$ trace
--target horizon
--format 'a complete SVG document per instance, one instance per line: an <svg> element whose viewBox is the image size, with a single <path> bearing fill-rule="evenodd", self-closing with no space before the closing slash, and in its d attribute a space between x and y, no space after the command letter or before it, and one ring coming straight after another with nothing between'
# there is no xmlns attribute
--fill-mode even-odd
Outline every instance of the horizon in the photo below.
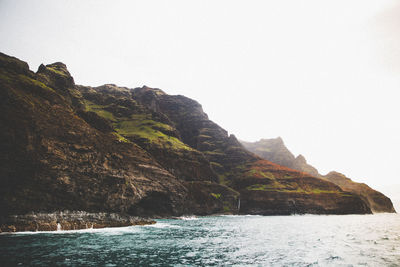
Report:
<svg viewBox="0 0 400 267"><path fill-rule="evenodd" d="M107 5L103 2L72 3L67 1L53 2L1 1L1 18L0 33L9 37L0 39L0 51L27 62L34 72L41 63L48 64L59 61L65 63L77 84L96 86L111 83L132 88L146 84L150 87L159 88L169 94L180 94L198 101L209 118L241 140L254 142L263 138L268 139L280 136L289 150L295 155L303 154L309 163L324 174L334 170L344 174L355 182L363 182L377 190L394 185L400 185L398 159L400 127L397 116L400 112L397 102L400 82L400 36L395 32L400 22L396 15L400 5L395 1L339 1L334 3L311 1L302 4L291 1L276 3L259 1L246 5L236 1L213 3L208 1L189 4L182 1L175 1L173 5L161 2L137 3L118 2Z"/></svg>

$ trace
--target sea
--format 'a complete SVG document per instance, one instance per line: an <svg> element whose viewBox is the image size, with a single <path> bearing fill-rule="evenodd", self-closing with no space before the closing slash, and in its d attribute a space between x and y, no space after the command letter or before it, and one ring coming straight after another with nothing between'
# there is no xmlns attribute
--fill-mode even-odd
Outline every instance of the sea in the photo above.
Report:
<svg viewBox="0 0 400 267"><path fill-rule="evenodd" d="M303 215L283 216L236 216L182 217L178 219L160 219L154 225L69 231L39 232L26 232L6 234L0 234L0 266L400 266L400 214L375 214L373 215Z"/></svg>

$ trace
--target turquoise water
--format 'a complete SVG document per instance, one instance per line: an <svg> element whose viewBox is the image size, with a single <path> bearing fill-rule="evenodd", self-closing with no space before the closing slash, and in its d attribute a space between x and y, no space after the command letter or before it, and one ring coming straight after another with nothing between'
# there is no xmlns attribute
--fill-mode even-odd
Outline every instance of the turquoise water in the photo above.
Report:
<svg viewBox="0 0 400 267"><path fill-rule="evenodd" d="M26 266L150 266L247 266L251 265L262 266L400 266L400 216L396 214L378 214L372 215L321 216L311 215L293 216L222 216L191 218L184 218L180 220L158 220L156 225L88 230L32 233L0 234L0 258L1 266L17 265Z"/></svg>

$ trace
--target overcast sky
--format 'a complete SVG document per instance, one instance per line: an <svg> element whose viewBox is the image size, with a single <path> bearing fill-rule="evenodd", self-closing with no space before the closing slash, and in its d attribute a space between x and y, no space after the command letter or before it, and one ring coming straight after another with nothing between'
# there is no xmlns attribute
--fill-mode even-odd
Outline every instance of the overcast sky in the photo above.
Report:
<svg viewBox="0 0 400 267"><path fill-rule="evenodd" d="M49 64L58 61L66 63L77 84L94 86L109 83L133 88L144 85L160 88L170 94L181 94L197 100L211 119L240 139L248 141L281 136L290 150L296 154L302 154L323 173L336 170L352 178L378 188L386 185L400 184L400 119L400 2L389 0L368 0L300 1L296 0L256 1L187 1L32 1L0 0L0 51L26 61L35 72L40 63Z"/></svg>

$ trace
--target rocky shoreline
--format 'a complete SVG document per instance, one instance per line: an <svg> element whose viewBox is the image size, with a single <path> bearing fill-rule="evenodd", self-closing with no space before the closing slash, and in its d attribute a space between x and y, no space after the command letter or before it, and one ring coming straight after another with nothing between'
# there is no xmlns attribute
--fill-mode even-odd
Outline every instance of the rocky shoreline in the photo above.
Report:
<svg viewBox="0 0 400 267"><path fill-rule="evenodd" d="M114 213L106 213L102 212L98 213L90 213L82 211L58 211L60 212L48 213L31 213L23 215L10 215L6 217L0 218L0 232L13 232L36 231L46 231L69 230L89 229L91 228L95 229L109 227L120 227L138 225L156 224L155 220Z"/></svg>

